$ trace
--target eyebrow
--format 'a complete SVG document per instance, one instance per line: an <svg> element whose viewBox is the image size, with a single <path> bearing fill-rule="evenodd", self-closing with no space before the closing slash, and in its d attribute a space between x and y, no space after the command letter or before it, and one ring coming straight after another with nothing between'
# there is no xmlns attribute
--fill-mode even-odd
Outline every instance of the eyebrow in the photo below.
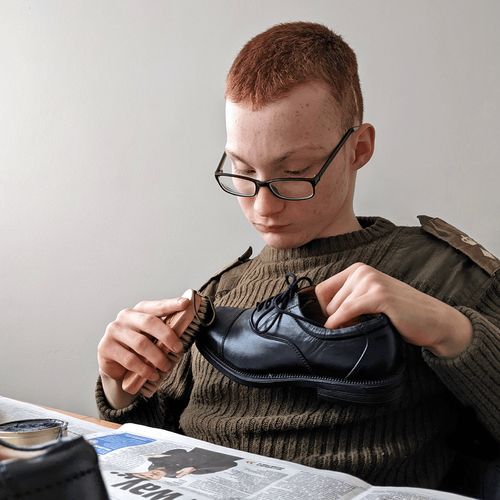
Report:
<svg viewBox="0 0 500 500"><path fill-rule="evenodd" d="M323 146L316 145L310 144L312 145L307 145L303 146L290 150L276 158L271 160L269 164L276 164L280 163L284 161L297 152L301 152L307 150L326 150ZM238 155L229 149L225 148L226 154L230 155L247 166L252 166L248 162Z"/></svg>

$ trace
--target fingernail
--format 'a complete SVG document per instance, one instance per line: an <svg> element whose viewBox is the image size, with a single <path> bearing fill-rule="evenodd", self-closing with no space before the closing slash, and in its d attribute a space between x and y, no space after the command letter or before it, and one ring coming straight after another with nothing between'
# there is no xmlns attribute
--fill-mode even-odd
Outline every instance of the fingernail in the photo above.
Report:
<svg viewBox="0 0 500 500"><path fill-rule="evenodd" d="M177 299L177 302L182 305L190 301L188 299L184 297L181 297Z"/></svg>
<svg viewBox="0 0 500 500"><path fill-rule="evenodd" d="M183 344L179 341L174 346L174 352L179 353L180 353L184 352L184 348Z"/></svg>

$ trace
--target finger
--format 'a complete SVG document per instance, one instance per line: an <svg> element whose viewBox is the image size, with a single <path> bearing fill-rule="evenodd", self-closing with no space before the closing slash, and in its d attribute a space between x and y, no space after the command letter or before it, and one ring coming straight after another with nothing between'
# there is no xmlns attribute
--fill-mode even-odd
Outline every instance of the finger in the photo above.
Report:
<svg viewBox="0 0 500 500"><path fill-rule="evenodd" d="M122 389L128 393L135 394L140 391L144 395L149 398L155 393L161 381L165 375L171 371L175 364L171 359L165 356L164 361L167 368L160 372L160 378L154 381L148 380L131 371L127 371L122 381ZM171 352L167 351L169 355L173 354Z"/></svg>
<svg viewBox="0 0 500 500"><path fill-rule="evenodd" d="M133 372L148 380L155 381L159 379L159 375L153 366L149 365L146 361L136 354L118 343L114 343L110 348L108 356L128 370Z"/></svg>
<svg viewBox="0 0 500 500"><path fill-rule="evenodd" d="M142 301L135 305L133 309L140 312L160 317L166 316L186 309L190 303L189 299L182 297L178 297L180 298L165 299L153 301Z"/></svg>
<svg viewBox="0 0 500 500"><path fill-rule="evenodd" d="M119 341L124 348L140 356L146 363L150 364L155 368L162 371L168 369L169 365L164 354L159 347L152 342L146 335L127 329L121 331Z"/></svg>
<svg viewBox="0 0 500 500"><path fill-rule="evenodd" d="M331 329L339 328L356 318L364 314L371 314L376 313L375 306L369 292L361 295L351 295L347 297L337 309L334 314L330 315L324 326Z"/></svg>
<svg viewBox="0 0 500 500"><path fill-rule="evenodd" d="M156 392L162 379L161 374L159 379L155 381L148 380L133 372L128 371L124 377L122 383L122 389L126 392L133 394L135 394L140 391L144 395L149 398Z"/></svg>
<svg viewBox="0 0 500 500"><path fill-rule="evenodd" d="M173 352L183 352L183 346L176 333L170 326L165 324L161 319L153 315L136 311L133 309L127 309L119 313L117 320L119 326L124 327L136 332L145 333L153 337L162 343Z"/></svg>
<svg viewBox="0 0 500 500"><path fill-rule="evenodd" d="M319 303L324 312L328 315L327 308L332 299L344 285L348 279L359 267L365 265L361 263L356 263L315 286L315 292Z"/></svg>
<svg viewBox="0 0 500 500"><path fill-rule="evenodd" d="M154 381L142 379L143 383L142 388L148 391L156 392L160 384L169 374L177 363L168 358L167 357L167 362L169 366L168 370L159 372L160 376L158 380ZM128 378L127 383L132 385L133 381L128 375L124 378ZM132 374L137 378L138 377L136 374Z"/></svg>
<svg viewBox="0 0 500 500"><path fill-rule="evenodd" d="M114 340L108 336L105 335L101 340L98 345L97 354L97 359L100 371L113 379L117 380L121 378L126 370L123 366L116 362L112 357L112 352L111 350Z"/></svg>
<svg viewBox="0 0 500 500"><path fill-rule="evenodd" d="M122 365L112 360L109 360L105 358L99 358L98 362L99 368L99 374L102 376L106 376L114 380L121 380L127 371Z"/></svg>
<svg viewBox="0 0 500 500"><path fill-rule="evenodd" d="M335 294L326 307L326 315L331 316L335 314L338 309L343 303L345 301L354 294L356 294L356 290L352 287L354 286L350 275L339 290Z"/></svg>
<svg viewBox="0 0 500 500"><path fill-rule="evenodd" d="M127 371L127 372L123 378L121 386L123 391L132 394L136 394L140 391L143 386L147 381L147 380L136 373L131 371Z"/></svg>

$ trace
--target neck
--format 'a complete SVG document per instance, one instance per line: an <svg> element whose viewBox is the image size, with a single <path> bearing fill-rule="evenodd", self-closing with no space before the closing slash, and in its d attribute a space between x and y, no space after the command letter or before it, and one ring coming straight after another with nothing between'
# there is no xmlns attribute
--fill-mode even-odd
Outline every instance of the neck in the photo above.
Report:
<svg viewBox="0 0 500 500"><path fill-rule="evenodd" d="M320 237L325 237L336 236L349 233L363 229L355 215L353 211L349 213L344 215L342 218L335 220L334 224L327 227Z"/></svg>

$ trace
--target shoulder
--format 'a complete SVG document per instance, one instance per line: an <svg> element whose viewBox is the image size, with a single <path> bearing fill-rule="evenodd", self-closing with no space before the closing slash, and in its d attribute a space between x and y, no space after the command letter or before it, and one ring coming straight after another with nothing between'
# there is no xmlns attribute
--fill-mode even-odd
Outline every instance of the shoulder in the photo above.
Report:
<svg viewBox="0 0 500 500"><path fill-rule="evenodd" d="M449 303L467 304L475 302L485 289L495 281L500 273L500 261L491 253L461 230L439 218L419 215L420 226L410 227L398 227L393 243L385 261L390 274L429 294Z"/></svg>
<svg viewBox="0 0 500 500"><path fill-rule="evenodd" d="M251 262L251 256L253 252L252 247L248 247L248 249L234 261L224 267L208 279L199 289L203 294L214 298L216 294L220 294L222 290L231 288L231 283L236 283L240 278L248 264Z"/></svg>
<svg viewBox="0 0 500 500"><path fill-rule="evenodd" d="M463 231L453 226L440 218L422 215L418 217L423 231L442 241L459 253L465 256L473 262L485 272L491 276L495 275L500 269L500 260L489 251Z"/></svg>

